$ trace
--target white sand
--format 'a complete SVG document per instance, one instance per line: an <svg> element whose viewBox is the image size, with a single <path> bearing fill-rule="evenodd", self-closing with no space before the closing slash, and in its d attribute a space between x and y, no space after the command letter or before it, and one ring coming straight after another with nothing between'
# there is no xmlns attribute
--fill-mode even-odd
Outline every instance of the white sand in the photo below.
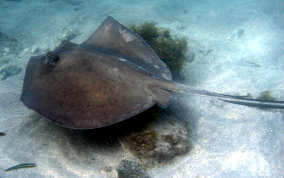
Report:
<svg viewBox="0 0 284 178"><path fill-rule="evenodd" d="M24 68L34 49L38 48L42 51L51 50L59 44L61 38L69 29L76 30L81 33L72 41L79 43L84 41L109 14L124 24L141 23L147 20L158 22L161 26L171 28L177 35L186 35L189 39L190 51L195 53L195 60L186 66L183 72L186 79L186 84L200 88L223 93L245 95L249 92L254 96L265 90L269 90L278 98L284 101L284 2L280 0L242 0L236 1L216 0L198 1L194 0L174 1L167 0L149 1L112 0L108 1L86 0L78 5L73 5L63 0L55 0L51 3L47 0L22 0L22 2L14 2L2 0L0 4L0 31L19 40L23 48L18 55L12 53L5 55L12 59L12 63ZM203 98L178 94L169 109L178 115L180 119L188 120L191 140L193 144L193 148L186 156L178 158L174 163L148 170L153 177L277 177L283 176L284 164L284 118L283 113L266 111L210 100ZM24 70L20 73L0 82L0 131L5 132L6 136L0 137L0 177L115 177L115 172L106 173L100 169L107 164L116 167L122 158L133 157L121 147L104 147L99 144L85 145L78 141L73 141L79 139L75 132L61 128L41 118L32 111L26 108L19 100L24 74ZM37 168L14 171L5 173L3 169L24 162L37 162Z"/></svg>

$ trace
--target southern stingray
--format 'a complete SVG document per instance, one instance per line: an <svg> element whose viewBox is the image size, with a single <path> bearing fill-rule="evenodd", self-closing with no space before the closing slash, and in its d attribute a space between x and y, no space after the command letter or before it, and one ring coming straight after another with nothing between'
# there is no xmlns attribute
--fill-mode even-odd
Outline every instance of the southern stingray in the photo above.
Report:
<svg viewBox="0 0 284 178"><path fill-rule="evenodd" d="M232 103L256 107L284 109L284 101L265 101L250 99L244 97L227 95L192 88L188 86L176 83L171 80L171 74L168 68L159 58L149 45L139 36L109 16L90 37L86 41L79 45L69 42L62 42L58 47L44 55L31 57L27 65L21 98L21 101L28 107L38 112L49 119L62 126L72 128L79 128L83 129L104 127L127 119L151 107L156 104L161 107L167 107L172 97L172 92L179 92L203 95Z"/></svg>

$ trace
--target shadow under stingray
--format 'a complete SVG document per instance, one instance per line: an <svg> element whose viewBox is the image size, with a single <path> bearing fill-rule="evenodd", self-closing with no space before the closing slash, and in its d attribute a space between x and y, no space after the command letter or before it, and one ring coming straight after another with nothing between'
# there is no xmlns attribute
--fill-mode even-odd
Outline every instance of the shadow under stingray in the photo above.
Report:
<svg viewBox="0 0 284 178"><path fill-rule="evenodd" d="M178 119L172 112L160 109L156 107L153 107L127 120L106 127L88 130L76 130L63 128L63 134L68 137L72 145L77 152L83 152L91 147L96 147L102 149L107 152L111 152L116 151L121 148L121 144L129 151L139 159L141 164L146 168L151 168L157 165L170 163L172 161L178 156L184 155L189 152L191 147L190 136L190 132L188 129L188 123L183 119Z"/></svg>

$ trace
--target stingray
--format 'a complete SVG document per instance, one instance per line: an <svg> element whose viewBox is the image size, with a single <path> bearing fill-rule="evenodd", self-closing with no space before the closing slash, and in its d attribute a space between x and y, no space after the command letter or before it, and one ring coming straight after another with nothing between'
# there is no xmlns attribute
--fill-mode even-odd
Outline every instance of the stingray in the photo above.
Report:
<svg viewBox="0 0 284 178"><path fill-rule="evenodd" d="M83 129L99 128L114 124L132 117L155 105L165 108L169 105L172 97L172 92L181 92L201 95L232 103L249 106L264 108L284 108L284 101L265 101L250 99L244 97L221 94L193 88L185 85L173 82L169 69L164 62L162 62L150 46L138 35L111 17L107 17L94 33L84 42L78 45L67 41L64 41L52 51L48 52L44 55L31 57L27 65L21 97L21 101L29 108L36 111L50 120L64 127Z"/></svg>

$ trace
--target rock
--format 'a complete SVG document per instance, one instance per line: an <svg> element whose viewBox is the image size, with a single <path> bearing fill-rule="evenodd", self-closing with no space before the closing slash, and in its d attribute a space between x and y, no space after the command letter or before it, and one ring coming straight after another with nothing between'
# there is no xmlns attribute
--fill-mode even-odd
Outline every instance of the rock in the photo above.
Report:
<svg viewBox="0 0 284 178"><path fill-rule="evenodd" d="M144 117L152 117L152 124L141 130L137 130L130 133L121 138L122 143L138 158L145 167L150 168L159 164L165 164L170 162L178 156L186 154L189 150L191 146L188 135L188 130L185 123L177 119L174 115L160 111L156 111L157 113L153 111L153 116L148 115Z"/></svg>
<svg viewBox="0 0 284 178"><path fill-rule="evenodd" d="M139 163L133 161L127 160L122 160L120 163L118 169L117 167L118 177L121 178L150 178L150 177L147 173L141 166Z"/></svg>

